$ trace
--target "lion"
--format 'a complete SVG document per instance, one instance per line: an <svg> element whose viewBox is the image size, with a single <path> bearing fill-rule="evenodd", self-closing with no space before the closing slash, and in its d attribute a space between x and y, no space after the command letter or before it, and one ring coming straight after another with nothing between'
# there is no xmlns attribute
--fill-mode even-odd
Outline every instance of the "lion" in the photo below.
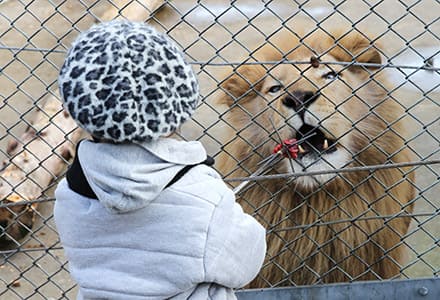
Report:
<svg viewBox="0 0 440 300"><path fill-rule="evenodd" d="M406 249L401 242L409 228L415 193L414 173L410 167L369 169L370 166L413 161L413 153L406 147L405 136L407 131L402 106L389 95L387 76L380 67L382 62L381 51L365 36L357 32L345 33L342 29L329 32L318 31L299 41L293 34L282 34L278 40L252 54L256 63L242 64L219 84L222 90L217 102L229 106L223 117L232 131L227 134L232 137L223 147L217 166L225 177L247 177L258 168L260 162L271 154L274 146L282 140L290 138L305 139L299 145L297 159L286 158L275 164L267 174L301 174L301 176L273 179L250 183L240 194L238 200L246 211L254 215L267 229L268 256L257 278L250 284L249 288L343 282L357 280L375 280L399 277L401 268L405 264ZM280 63L258 64L263 61ZM285 63L293 61L310 63Z"/></svg>

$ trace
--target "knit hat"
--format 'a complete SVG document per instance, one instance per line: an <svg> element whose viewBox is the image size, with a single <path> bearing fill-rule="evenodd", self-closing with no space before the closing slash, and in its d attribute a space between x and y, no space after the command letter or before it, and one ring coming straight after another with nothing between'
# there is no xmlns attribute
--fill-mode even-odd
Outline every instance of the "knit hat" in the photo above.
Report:
<svg viewBox="0 0 440 300"><path fill-rule="evenodd" d="M183 55L176 45L165 35L142 23L123 21L113 21L97 25L79 35L74 42L60 71L59 80L60 92L66 108L79 125L93 136L118 142L139 142L150 141L171 133L185 121L190 118L196 107L199 95L199 89L196 77L191 67L184 59Z"/></svg>

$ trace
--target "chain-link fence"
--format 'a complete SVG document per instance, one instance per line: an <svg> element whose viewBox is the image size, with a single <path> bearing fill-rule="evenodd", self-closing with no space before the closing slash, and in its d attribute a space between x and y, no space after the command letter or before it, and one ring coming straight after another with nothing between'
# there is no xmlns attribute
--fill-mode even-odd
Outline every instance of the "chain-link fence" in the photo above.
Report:
<svg viewBox="0 0 440 300"><path fill-rule="evenodd" d="M298 1L276 0L270 1L173 1L5 0L0 2L0 156L3 162L0 173L0 248L0 299L75 299L76 288L68 273L68 266L52 218L53 188L62 176L80 134L67 114L62 113L56 83L58 72L70 44L77 34L97 22L117 18L148 22L177 41L197 72L200 81L202 100L194 121L181 128L184 138L200 140L216 159L216 167L233 187L252 176L252 180L236 194L246 211L255 215L267 229L268 251L266 261L259 276L249 287L272 287L366 280L436 277L440 269L439 191L440 169L440 71L438 62L440 49L440 1L363 1L359 0L339 1L322 0ZM299 147L292 147L290 156L274 160L264 172L255 173L277 144L292 138L302 141Z"/></svg>

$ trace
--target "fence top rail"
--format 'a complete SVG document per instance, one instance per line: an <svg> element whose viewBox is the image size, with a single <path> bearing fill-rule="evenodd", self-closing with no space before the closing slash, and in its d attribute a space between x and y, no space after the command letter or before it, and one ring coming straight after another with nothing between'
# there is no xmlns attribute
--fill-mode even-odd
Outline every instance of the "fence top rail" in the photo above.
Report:
<svg viewBox="0 0 440 300"><path fill-rule="evenodd" d="M370 281L334 284L280 288L258 289L237 291L237 298L240 300L276 300L285 299L294 300L298 299L329 300L348 300L357 299L370 300L385 299L390 300L394 299L405 300L422 300L435 300L440 299L440 278L425 278L421 279L390 280L386 281Z"/></svg>

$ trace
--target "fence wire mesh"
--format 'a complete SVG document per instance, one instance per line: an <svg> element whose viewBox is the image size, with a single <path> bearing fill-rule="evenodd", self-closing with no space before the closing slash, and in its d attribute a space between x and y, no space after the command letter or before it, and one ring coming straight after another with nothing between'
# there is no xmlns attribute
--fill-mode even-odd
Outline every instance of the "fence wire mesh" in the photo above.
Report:
<svg viewBox="0 0 440 300"><path fill-rule="evenodd" d="M62 176L73 149L81 134L62 111L57 90L57 75L70 44L77 34L97 22L120 18L147 22L166 33L180 45L199 76L202 100L194 120L184 126L181 133L184 138L200 140L216 159L216 166L232 187L249 180L236 196L246 211L255 215L268 230L268 255L261 273L250 287L272 287L373 279L436 277L440 269L440 201L437 194L440 190L440 70L439 66L440 42L440 1L284 0L197 1L49 0L5 0L0 2L0 156L3 165L0 169L0 255L0 299L75 299L76 288L68 273L68 268L53 220L53 188ZM273 147L283 139L303 137L315 134L303 143L296 160L285 158L258 176L252 175L261 160L269 155Z"/></svg>

